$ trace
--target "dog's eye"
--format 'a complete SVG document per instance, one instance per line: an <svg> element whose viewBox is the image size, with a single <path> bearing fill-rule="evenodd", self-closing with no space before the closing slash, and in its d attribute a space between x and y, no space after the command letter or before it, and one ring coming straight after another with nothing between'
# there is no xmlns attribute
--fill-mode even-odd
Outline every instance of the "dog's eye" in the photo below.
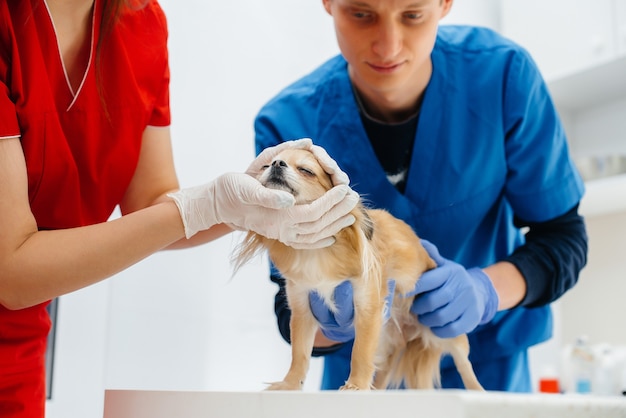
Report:
<svg viewBox="0 0 626 418"><path fill-rule="evenodd" d="M298 170L305 175L310 176L315 176L315 173L314 172L310 170L305 167L298 167Z"/></svg>

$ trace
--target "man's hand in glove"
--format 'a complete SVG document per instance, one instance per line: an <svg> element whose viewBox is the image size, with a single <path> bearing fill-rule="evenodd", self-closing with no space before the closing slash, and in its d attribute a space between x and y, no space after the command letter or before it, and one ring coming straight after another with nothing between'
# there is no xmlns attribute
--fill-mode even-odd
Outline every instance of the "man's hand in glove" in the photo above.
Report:
<svg viewBox="0 0 626 418"><path fill-rule="evenodd" d="M437 268L424 272L418 281L414 290L404 296L409 297L415 297L411 310L417 317L420 323L429 327L438 336L442 338L450 338L470 332L478 326L489 322L494 316L498 308L499 300L495 289L489 277L479 268L472 268L467 270L461 265L450 260L443 258L435 246L426 240L422 240L422 244L429 254L437 264Z"/></svg>
<svg viewBox="0 0 626 418"><path fill-rule="evenodd" d="M344 281L335 288L333 295L334 309L332 310L328 307L323 298L316 292L309 293L309 301L312 313L320 325L321 330L325 337L331 340L339 342L344 342L352 340L355 336L354 323L354 314L353 291L350 281ZM388 287L389 291L386 300L386 309L380 314L384 316L385 321L389 319L395 288L395 280L388 280Z"/></svg>

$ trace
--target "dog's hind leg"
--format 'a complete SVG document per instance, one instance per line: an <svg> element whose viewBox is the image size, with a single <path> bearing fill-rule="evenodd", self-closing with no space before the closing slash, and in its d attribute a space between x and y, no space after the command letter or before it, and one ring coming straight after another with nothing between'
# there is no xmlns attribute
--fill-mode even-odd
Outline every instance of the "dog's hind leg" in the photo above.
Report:
<svg viewBox="0 0 626 418"><path fill-rule="evenodd" d="M464 334L449 340L446 348L452 357L456 368L460 375L466 389L483 391L484 390L482 386L479 382L476 376L471 363L469 360L469 342L467 336Z"/></svg>
<svg viewBox="0 0 626 418"><path fill-rule="evenodd" d="M376 372L374 377L373 388L380 390L388 389L392 379L392 370L396 370L395 369L400 357L401 352L398 348L393 348L393 352L386 354L386 358L382 361L378 361L376 365ZM384 338L387 336L383 336L380 338Z"/></svg>

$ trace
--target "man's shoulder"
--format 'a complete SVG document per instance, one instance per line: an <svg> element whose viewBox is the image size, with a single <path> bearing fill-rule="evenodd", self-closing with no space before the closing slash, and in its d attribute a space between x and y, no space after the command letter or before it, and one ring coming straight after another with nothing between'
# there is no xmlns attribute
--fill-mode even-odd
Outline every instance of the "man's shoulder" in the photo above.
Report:
<svg viewBox="0 0 626 418"><path fill-rule="evenodd" d="M485 27L462 25L441 25L438 30L436 47L434 48L449 52L483 53L487 54L496 52L524 51L521 46L492 29Z"/></svg>
<svg viewBox="0 0 626 418"><path fill-rule="evenodd" d="M489 73L489 77L482 77L484 81L497 82L504 77L512 70L518 70L523 67L532 72L527 74L527 81L535 80L538 73L534 60L525 48L495 31L485 27L453 25L441 25L438 31L436 43L432 55L433 61L439 64L439 68L446 68L447 73L456 73L465 80L480 75L485 76Z"/></svg>

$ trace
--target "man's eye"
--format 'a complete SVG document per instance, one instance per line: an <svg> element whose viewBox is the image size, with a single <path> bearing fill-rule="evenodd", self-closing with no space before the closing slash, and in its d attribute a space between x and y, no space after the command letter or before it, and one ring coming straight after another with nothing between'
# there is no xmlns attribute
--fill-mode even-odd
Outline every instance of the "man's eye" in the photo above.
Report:
<svg viewBox="0 0 626 418"><path fill-rule="evenodd" d="M262 168L265 169L269 168L271 166L269 165L263 165Z"/></svg>
<svg viewBox="0 0 626 418"><path fill-rule="evenodd" d="M352 10L351 9L350 14L354 19L359 20L369 20L372 18L373 14L370 12L358 10Z"/></svg>
<svg viewBox="0 0 626 418"><path fill-rule="evenodd" d="M423 17L423 13L415 12L408 12L404 14L405 19L412 20L419 20Z"/></svg>
<svg viewBox="0 0 626 418"><path fill-rule="evenodd" d="M299 167L298 170L304 174L308 176L315 176L314 172L304 167Z"/></svg>

